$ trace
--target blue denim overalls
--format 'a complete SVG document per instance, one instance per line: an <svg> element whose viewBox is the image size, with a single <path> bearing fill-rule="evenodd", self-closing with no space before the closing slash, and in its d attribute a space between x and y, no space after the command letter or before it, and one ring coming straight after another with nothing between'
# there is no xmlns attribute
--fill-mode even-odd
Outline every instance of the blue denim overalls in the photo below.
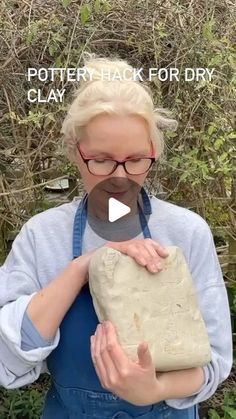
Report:
<svg viewBox="0 0 236 419"><path fill-rule="evenodd" d="M125 401L102 387L93 365L90 349L90 336L94 334L99 321L94 309L88 283L83 288L66 314L60 326L60 340L58 346L51 353L47 359L47 364L53 382L46 396L42 419L129 419L133 418L148 419L198 419L197 406L180 410L169 407L164 401L151 405L137 406ZM82 254L82 240L87 218L87 195L85 195L77 209L74 222L73 241L73 259ZM145 214L151 213L150 199L142 187L143 211L139 203L139 216L144 238L151 237L144 213Z"/></svg>

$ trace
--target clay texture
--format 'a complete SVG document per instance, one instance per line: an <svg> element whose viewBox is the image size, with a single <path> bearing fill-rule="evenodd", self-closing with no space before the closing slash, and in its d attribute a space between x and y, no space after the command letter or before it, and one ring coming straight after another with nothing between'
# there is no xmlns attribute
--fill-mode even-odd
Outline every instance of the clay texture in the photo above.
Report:
<svg viewBox="0 0 236 419"><path fill-rule="evenodd" d="M199 309L193 282L185 258L181 249L174 246L168 246L169 256L162 260L163 270L157 273L151 273L144 267L137 264L134 259L114 249L107 247L99 248L91 258L89 269L89 285L95 310L100 322L108 319L115 325L120 343L127 355L133 360L137 360L137 345L143 341L147 341L157 371L166 371L190 368L205 365L211 360L211 351L206 327Z"/></svg>

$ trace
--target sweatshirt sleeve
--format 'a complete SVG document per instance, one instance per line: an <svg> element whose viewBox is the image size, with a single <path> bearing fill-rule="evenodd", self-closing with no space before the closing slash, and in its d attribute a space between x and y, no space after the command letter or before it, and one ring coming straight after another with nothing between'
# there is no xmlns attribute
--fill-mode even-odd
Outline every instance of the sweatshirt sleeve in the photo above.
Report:
<svg viewBox="0 0 236 419"><path fill-rule="evenodd" d="M218 386L229 376L233 363L232 330L229 304L227 292L216 251L212 235L208 226L204 221L195 236L195 242L191 251L189 265L195 287L200 310L207 329L211 350L212 359L203 369L205 378L204 383L198 392L188 397L180 399L169 399L165 402L170 406L179 409L187 408L204 401L210 398L216 391Z"/></svg>
<svg viewBox="0 0 236 419"><path fill-rule="evenodd" d="M37 273L33 238L29 226L29 221L23 227L13 243L11 251L6 259L5 263L0 268L0 385L8 389L17 388L32 383L38 378L41 373L46 371L46 359L49 354L58 345L60 337L59 328L51 345L44 347L40 347L33 349L27 351L21 348L21 331L23 316L31 299L40 289Z"/></svg>
<svg viewBox="0 0 236 419"><path fill-rule="evenodd" d="M28 314L27 311L25 311L22 322L21 333L21 349L25 351L30 351L28 350L34 349L38 347L43 347L50 346L53 342L54 339L47 339L43 338L35 326Z"/></svg>

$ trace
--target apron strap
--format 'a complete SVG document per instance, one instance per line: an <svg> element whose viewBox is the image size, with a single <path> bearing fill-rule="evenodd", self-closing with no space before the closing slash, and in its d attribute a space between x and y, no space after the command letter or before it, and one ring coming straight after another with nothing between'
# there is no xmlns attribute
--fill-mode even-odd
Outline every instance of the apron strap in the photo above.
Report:
<svg viewBox="0 0 236 419"><path fill-rule="evenodd" d="M74 220L73 233L73 259L77 258L78 257L82 254L82 239L83 237L86 224L87 216L87 204L88 194L86 193L80 202L79 206L78 206Z"/></svg>

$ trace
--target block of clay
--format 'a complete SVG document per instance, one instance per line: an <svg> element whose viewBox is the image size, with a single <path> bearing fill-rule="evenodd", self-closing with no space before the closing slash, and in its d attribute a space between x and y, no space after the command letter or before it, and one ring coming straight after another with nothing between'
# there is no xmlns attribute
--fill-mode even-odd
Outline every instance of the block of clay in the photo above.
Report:
<svg viewBox="0 0 236 419"><path fill-rule="evenodd" d="M173 246L168 246L169 257L162 259L163 270L156 273L150 273L146 268L141 266L132 258L110 247L100 247L92 256L89 268L89 286L95 310L100 322L110 320L115 326L121 346L129 357L133 360L137 360L137 346L143 341L147 341L157 371L168 371L203 366L211 360L211 350L206 327L199 309L194 284L181 248Z"/></svg>

